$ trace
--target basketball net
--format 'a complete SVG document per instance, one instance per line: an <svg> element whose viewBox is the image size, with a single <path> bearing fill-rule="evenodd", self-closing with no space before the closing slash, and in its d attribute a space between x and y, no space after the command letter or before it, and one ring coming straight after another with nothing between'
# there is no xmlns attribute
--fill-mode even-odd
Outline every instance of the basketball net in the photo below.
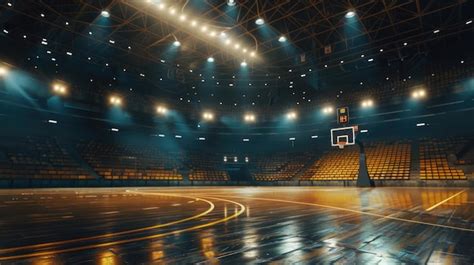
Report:
<svg viewBox="0 0 474 265"><path fill-rule="evenodd" d="M337 144L339 148L340 149L344 149L344 148L347 143L348 142L341 141L339 142L337 142Z"/></svg>

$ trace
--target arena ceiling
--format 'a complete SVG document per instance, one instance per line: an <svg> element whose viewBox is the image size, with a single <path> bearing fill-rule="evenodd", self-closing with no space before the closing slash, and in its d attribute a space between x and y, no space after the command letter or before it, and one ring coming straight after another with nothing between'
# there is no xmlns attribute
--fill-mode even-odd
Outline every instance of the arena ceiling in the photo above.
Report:
<svg viewBox="0 0 474 265"><path fill-rule="evenodd" d="M29 65L30 69L44 68L41 74L53 78L67 79L70 83L102 80L98 85L103 90L111 89L131 91L191 104L242 106L271 105L276 102L288 106L303 102L312 104L310 100L322 95L321 91L340 85L333 82L343 76L362 85L367 80L361 80L361 70L375 68L382 72L401 61L415 65L421 56L445 49L449 43L455 42L468 47L472 44L472 1L462 0L371 0L336 1L296 0L269 1L257 0L235 1L235 5L224 0L189 1L135 0L87 1L83 0L12 1L1 3L0 23L3 27L2 37L9 39L16 47L4 48L4 57L21 54L23 61L13 63ZM469 57L473 52L451 50L448 52ZM49 63L32 62L46 58ZM379 74L377 78L384 79L386 74Z"/></svg>

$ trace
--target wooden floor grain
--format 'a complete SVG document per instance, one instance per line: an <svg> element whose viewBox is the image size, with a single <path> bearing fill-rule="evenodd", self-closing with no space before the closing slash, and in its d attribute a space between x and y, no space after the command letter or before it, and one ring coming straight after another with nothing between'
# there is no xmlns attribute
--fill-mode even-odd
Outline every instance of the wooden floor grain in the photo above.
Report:
<svg viewBox="0 0 474 265"><path fill-rule="evenodd" d="M363 188L321 187L201 187L197 188L129 188L0 190L0 264L176 264L205 263L240 264L244 263L307 264L329 263L346 264L362 263L371 264L416 263L451 264L474 264L474 188Z"/></svg>

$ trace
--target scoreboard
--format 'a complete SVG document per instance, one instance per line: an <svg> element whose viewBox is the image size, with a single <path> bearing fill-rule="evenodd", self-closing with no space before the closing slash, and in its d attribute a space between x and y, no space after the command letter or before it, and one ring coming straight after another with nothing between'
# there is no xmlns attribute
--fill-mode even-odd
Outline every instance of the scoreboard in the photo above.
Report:
<svg viewBox="0 0 474 265"><path fill-rule="evenodd" d="M349 121L349 108L347 107L342 107L337 109L337 120L338 124L344 125L348 123Z"/></svg>

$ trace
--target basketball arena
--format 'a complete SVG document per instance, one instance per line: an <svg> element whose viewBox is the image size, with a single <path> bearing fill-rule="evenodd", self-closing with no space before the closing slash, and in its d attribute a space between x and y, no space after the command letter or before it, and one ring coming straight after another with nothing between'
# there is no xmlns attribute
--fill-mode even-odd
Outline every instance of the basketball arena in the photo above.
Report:
<svg viewBox="0 0 474 265"><path fill-rule="evenodd" d="M4 0L0 5L0 265L10 264L474 264L474 66L473 1L395 0L351 1L185 0L72 0L32 1Z"/></svg>

